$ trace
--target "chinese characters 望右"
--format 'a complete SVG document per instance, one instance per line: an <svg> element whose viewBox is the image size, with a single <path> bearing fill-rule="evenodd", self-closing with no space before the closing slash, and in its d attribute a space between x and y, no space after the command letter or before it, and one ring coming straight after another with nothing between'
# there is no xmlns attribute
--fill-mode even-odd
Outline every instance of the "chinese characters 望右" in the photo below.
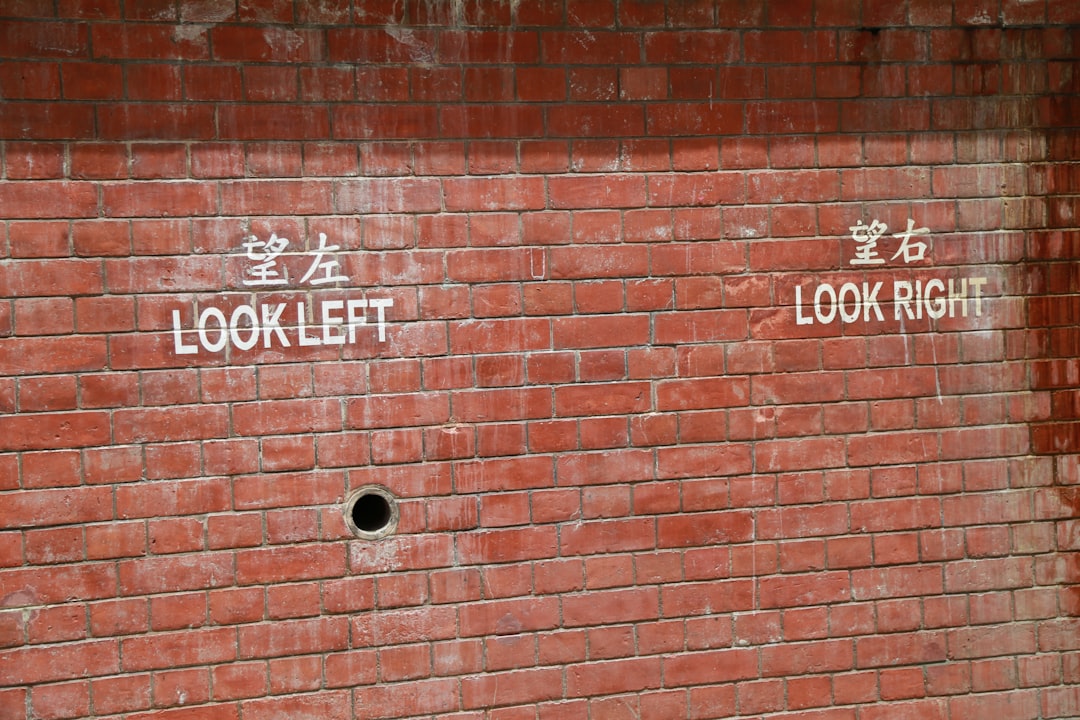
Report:
<svg viewBox="0 0 1080 720"><path fill-rule="evenodd" d="M894 319L898 321L929 318L982 316L984 289L987 283L987 277L935 278L893 280L891 299ZM845 324L857 322L884 322L886 315L882 311L882 301L879 297L886 281L868 280L859 283L848 281L836 287L830 283L819 283L813 291L813 305L804 310L802 285L795 286L795 309L797 325L829 324L838 320ZM849 228L856 247L850 266L870 269L887 265L886 259L880 255L879 243L888 231L888 225L874 218L868 225L860 221ZM915 227L915 221L909 218L905 230L890 236L899 240L899 245L887 262L900 260L907 264L927 259L928 243L924 240L932 232L926 227Z"/></svg>

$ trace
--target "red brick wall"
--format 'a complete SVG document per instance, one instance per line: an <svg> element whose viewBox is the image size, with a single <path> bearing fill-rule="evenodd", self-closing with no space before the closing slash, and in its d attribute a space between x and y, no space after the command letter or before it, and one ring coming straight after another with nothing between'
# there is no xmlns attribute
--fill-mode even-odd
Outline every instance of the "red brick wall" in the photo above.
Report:
<svg viewBox="0 0 1080 720"><path fill-rule="evenodd" d="M0 718L530 718L1034 719L1080 716L1080 332L1079 7L1073 0L771 0L452 0L5 1L0 12ZM399 525L385 540L355 539L341 511L349 491L373 483L398 497Z"/></svg>

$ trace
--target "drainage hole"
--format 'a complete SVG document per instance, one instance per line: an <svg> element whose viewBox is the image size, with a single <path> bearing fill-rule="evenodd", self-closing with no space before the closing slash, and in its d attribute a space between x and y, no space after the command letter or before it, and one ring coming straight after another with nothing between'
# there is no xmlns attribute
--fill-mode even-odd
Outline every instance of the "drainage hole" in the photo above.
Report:
<svg viewBox="0 0 1080 720"><path fill-rule="evenodd" d="M399 516L396 498L384 488L377 486L365 486L354 491L347 499L343 510L347 524L357 536L367 539L376 539L384 537L392 533L396 527Z"/></svg>

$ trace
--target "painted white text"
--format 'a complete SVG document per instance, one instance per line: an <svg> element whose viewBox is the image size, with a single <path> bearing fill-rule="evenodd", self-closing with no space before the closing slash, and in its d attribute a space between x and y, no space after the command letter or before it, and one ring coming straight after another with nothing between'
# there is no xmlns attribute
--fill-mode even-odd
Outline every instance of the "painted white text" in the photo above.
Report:
<svg viewBox="0 0 1080 720"><path fill-rule="evenodd" d="M988 281L984 276L958 279L902 280L893 281L892 303L894 320L932 318L981 316L983 312L983 289ZM803 287L795 286L796 321L798 325L829 324L838 320L844 324L859 322L881 322L885 320L880 295L884 283L880 281L863 283L845 282L837 288L828 283L821 283L813 290L811 303L808 292L804 305Z"/></svg>
<svg viewBox="0 0 1080 720"><path fill-rule="evenodd" d="M356 343L358 329L369 325L369 311L374 313L374 323L379 342L386 342L386 310L394 305L390 298L365 298L361 299L327 299L311 304L312 314L309 322L306 302L246 304L227 310L212 306L201 309L193 328L182 328L180 310L172 310L174 348L177 355L221 352L230 346L240 350L250 350L261 344L263 348L293 346L286 331L294 330L297 346L342 345Z"/></svg>

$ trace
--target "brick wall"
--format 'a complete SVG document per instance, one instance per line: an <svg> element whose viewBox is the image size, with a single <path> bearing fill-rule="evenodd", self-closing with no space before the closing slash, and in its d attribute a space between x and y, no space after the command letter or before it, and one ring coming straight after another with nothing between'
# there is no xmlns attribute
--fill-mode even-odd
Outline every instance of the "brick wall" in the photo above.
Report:
<svg viewBox="0 0 1080 720"><path fill-rule="evenodd" d="M57 0L51 3L6 0L0 12L0 718L314 719L447 717L476 720L754 717L822 720L1080 717L1080 329L1079 8L1073 0L678 0L321 0ZM356 489L374 485L396 497L396 528L384 539L357 539L341 508Z"/></svg>

